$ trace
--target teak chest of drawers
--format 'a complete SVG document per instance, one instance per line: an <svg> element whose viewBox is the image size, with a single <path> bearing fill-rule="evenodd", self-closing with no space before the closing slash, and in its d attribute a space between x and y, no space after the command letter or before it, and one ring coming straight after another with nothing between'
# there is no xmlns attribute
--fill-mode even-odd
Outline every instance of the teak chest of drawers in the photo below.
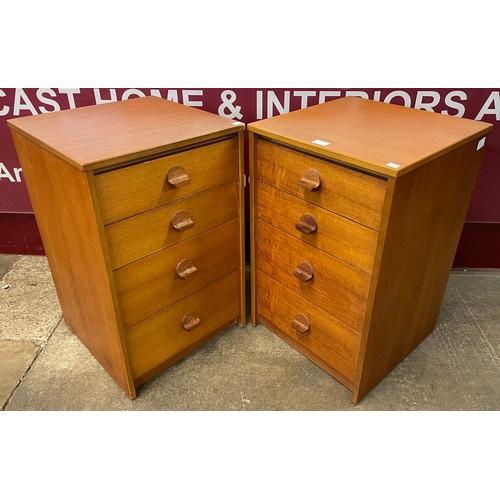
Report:
<svg viewBox="0 0 500 500"><path fill-rule="evenodd" d="M222 117L155 97L131 100L14 119L9 122L66 323L130 398L134 398L138 386L232 324L245 322L243 164L243 125Z"/></svg>
<svg viewBox="0 0 500 500"><path fill-rule="evenodd" d="M338 100L249 124L252 288L252 324L261 322L353 391L353 402L359 401L420 343L434 329L483 153L484 138L493 127L489 124L351 97Z"/></svg>

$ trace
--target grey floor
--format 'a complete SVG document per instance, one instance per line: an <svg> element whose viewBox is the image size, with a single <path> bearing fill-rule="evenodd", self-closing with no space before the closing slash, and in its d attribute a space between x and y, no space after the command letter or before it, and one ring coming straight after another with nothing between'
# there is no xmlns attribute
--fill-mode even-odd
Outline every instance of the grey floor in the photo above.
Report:
<svg viewBox="0 0 500 500"><path fill-rule="evenodd" d="M350 391L262 326L233 327L141 387L135 400L129 400L64 323L46 257L0 255L0 406L5 410L293 410L500 410L500 270L476 271L452 271L438 323L434 332L359 404L352 405Z"/></svg>

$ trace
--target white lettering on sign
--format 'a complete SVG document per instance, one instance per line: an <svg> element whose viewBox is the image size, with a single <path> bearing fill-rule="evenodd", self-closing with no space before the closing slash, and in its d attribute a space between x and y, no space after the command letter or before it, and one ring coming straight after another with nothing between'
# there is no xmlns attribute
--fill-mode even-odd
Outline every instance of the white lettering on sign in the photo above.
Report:
<svg viewBox="0 0 500 500"><path fill-rule="evenodd" d="M465 107L463 104L456 102L453 98L457 97L463 100L467 100L467 94L462 91L453 91L445 95L445 103L448 107L458 111L452 116L463 117L465 113ZM449 115L450 113L446 110L442 110L442 114Z"/></svg>
<svg viewBox="0 0 500 500"><path fill-rule="evenodd" d="M433 91L418 91L416 97L415 104L415 108L424 110L434 112L434 107L439 103L440 99L440 93ZM430 102L423 102L427 98L431 98Z"/></svg>
<svg viewBox="0 0 500 500"><path fill-rule="evenodd" d="M4 105L0 108L0 116L4 116L8 114L10 109L8 106ZM5 92L1 89L0 90L0 97L6 97L6 96Z"/></svg>
<svg viewBox="0 0 500 500"><path fill-rule="evenodd" d="M329 97L340 97L341 94L340 91L320 91L319 94L318 104L321 104L326 102L326 98Z"/></svg>
<svg viewBox="0 0 500 500"><path fill-rule="evenodd" d="M484 136L483 138L479 140L477 146L476 150L478 150L482 148L484 146L486 138Z"/></svg>
<svg viewBox="0 0 500 500"><path fill-rule="evenodd" d="M45 97L45 93L52 97L56 97L57 93L53 90L49 88L47 89L39 88L36 93L38 100L42 103L47 104L53 108L49 109L43 106L38 107L43 114L55 111L60 111L60 106L58 102L52 99Z"/></svg>
<svg viewBox="0 0 500 500"><path fill-rule="evenodd" d="M300 97L301 99L300 105L300 109L303 109L308 107L308 101L309 97L316 97L316 91L294 91L294 94L293 92L294 97Z"/></svg>
<svg viewBox="0 0 500 500"><path fill-rule="evenodd" d="M225 90L220 95L221 99L221 103L218 109L218 114L223 117L232 118L242 119L244 115L240 114L241 106L234 104L237 97L235 92L230 90Z"/></svg>
<svg viewBox="0 0 500 500"><path fill-rule="evenodd" d="M256 118L258 119L262 119L263 117L263 91L257 91L256 94Z"/></svg>
<svg viewBox="0 0 500 500"><path fill-rule="evenodd" d="M12 175L7 168L1 161L0 163L0 181L3 179L7 179L11 182L22 182L20 175L21 171L22 173L22 168L14 168L13 170L14 174Z"/></svg>
<svg viewBox="0 0 500 500"><path fill-rule="evenodd" d="M273 107L275 107L279 114L287 114L290 110L290 91L285 91L284 96L283 105L274 91L268 91L267 98L267 116L270 117L274 116L273 113Z"/></svg>
<svg viewBox="0 0 500 500"><path fill-rule="evenodd" d="M479 112L475 119L478 120L482 120L485 115L494 115L496 120L500 120L500 91L493 91L490 95L485 103ZM489 107L493 104L493 108Z"/></svg>
<svg viewBox="0 0 500 500"><path fill-rule="evenodd" d="M396 98L402 98L404 106L409 107L411 106L411 99L408 93L403 91L395 91L391 92L385 97L384 102L386 103L390 103Z"/></svg>
<svg viewBox="0 0 500 500"><path fill-rule="evenodd" d="M70 110L71 109L77 108L76 107L74 96L76 94L80 94L80 89L78 88L58 88L59 93L62 94L66 94Z"/></svg>
<svg viewBox="0 0 500 500"><path fill-rule="evenodd" d="M61 110L61 104L54 99L65 94L70 108L76 108L74 94L79 94L81 89L67 89L61 88L56 90L48 88L40 88L36 90L36 98L38 102L47 106L39 105L37 110L37 108L22 88L16 88L13 97L13 116L19 116L24 109L34 115L39 113L47 113ZM0 116L5 116L10 113L11 107L5 104L0 107ZM0 89L0 97L6 97L6 93Z"/></svg>
<svg viewBox="0 0 500 500"><path fill-rule="evenodd" d="M21 110L26 110L30 111L32 115L36 115L38 113L34 106L31 102L23 89L16 89L19 90L15 93L14 102L14 115L19 115Z"/></svg>
<svg viewBox="0 0 500 500"><path fill-rule="evenodd" d="M98 104L108 103L117 101L117 98L116 89L107 89L109 92L109 98L105 99L101 96L101 89L94 89L94 93L95 103Z"/></svg>
<svg viewBox="0 0 500 500"><path fill-rule="evenodd" d="M482 102L474 102L476 109L466 110L467 101L471 99L467 90L451 90L447 92L436 90L418 90L410 92L403 90L358 90L354 89L324 90L303 89L279 90L255 90L253 97L255 103L240 101L239 90L225 89L222 94L219 103L215 105L220 115L235 119L251 115L246 113L245 106L250 105L254 106L255 118L259 120L320 104L345 96L350 96L406 106L431 112L439 112L445 115L464 117L467 113L476 115L475 120L483 120L490 117L500 122L500 91L492 90L484 97ZM89 98L98 104L143 97L150 95L195 107L205 107L205 94L209 95L211 101L216 100L218 96L212 96L210 89L142 89L132 88L128 89L106 88L89 89L69 88L49 88L29 89L18 88L14 89L0 89L0 117L14 117L29 114L33 115L49 113L68 108L72 109L89 104Z"/></svg>
<svg viewBox="0 0 500 500"><path fill-rule="evenodd" d="M136 89L129 89L125 91L122 96L122 100L127 100L132 96L141 97L145 97L145 93L140 90Z"/></svg>
<svg viewBox="0 0 500 500"><path fill-rule="evenodd" d="M173 102L179 103L178 93L177 90L173 90L171 89L167 91L166 99ZM158 96L160 96L159 91L158 92Z"/></svg>
<svg viewBox="0 0 500 500"><path fill-rule="evenodd" d="M191 97L198 96L203 96L203 90L183 90L182 92L183 104L188 106L197 107L201 107L203 106L203 102L199 100L193 101L191 101Z"/></svg>

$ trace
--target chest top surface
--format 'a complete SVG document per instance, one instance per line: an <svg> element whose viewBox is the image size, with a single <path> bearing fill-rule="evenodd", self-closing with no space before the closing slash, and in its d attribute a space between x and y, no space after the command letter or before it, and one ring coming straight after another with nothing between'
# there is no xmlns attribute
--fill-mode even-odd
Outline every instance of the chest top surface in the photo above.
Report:
<svg viewBox="0 0 500 500"><path fill-rule="evenodd" d="M372 172L394 177L407 172L459 146L476 138L480 139L490 132L493 126L488 123L461 118L353 97L345 97L307 108L249 124L247 130L338 161L349 163Z"/></svg>
<svg viewBox="0 0 500 500"><path fill-rule="evenodd" d="M10 127L62 158L80 170L92 170L120 162L134 161L145 154L154 155L191 144L196 141L212 139L245 129L243 124L234 124L230 119L153 96L84 107L45 114L12 119L7 121Z"/></svg>

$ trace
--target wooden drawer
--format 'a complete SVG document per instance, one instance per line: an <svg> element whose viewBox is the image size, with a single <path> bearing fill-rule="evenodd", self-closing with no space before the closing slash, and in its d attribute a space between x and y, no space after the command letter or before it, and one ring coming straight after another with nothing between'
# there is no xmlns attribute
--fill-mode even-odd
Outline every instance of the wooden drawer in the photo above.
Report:
<svg viewBox="0 0 500 500"><path fill-rule="evenodd" d="M309 202L327 209L374 229L379 229L386 188L386 180L352 169L347 168L325 160L262 140L258 140L256 145L258 162L257 173L257 180L278 188ZM319 176L320 185L311 190L315 183L308 189L299 183L307 170L314 170Z"/></svg>
<svg viewBox="0 0 500 500"><path fill-rule="evenodd" d="M302 240L359 269L368 274L372 272L378 232L293 196L272 188L265 184L259 182L256 189L257 197L256 217ZM317 222L317 230L311 234L304 234L296 229L296 225L304 214L311 214Z"/></svg>
<svg viewBox="0 0 500 500"><path fill-rule="evenodd" d="M239 248L238 221L235 219L185 241L169 247L121 268L113 272L124 325L128 327L149 316L239 268ZM189 262L185 267L192 271L183 275L183 261ZM176 270L179 265L179 275Z"/></svg>
<svg viewBox="0 0 500 500"><path fill-rule="evenodd" d="M110 223L172 202L190 195L236 180L238 169L238 145L237 138L228 140L192 149L135 165L95 175L95 182L104 224ZM170 183L168 179L169 172L176 167L181 167L188 177L180 176L181 185L176 186Z"/></svg>
<svg viewBox="0 0 500 500"><path fill-rule="evenodd" d="M257 221L257 246L256 267L261 271L299 295L312 302L325 311L357 331L362 333L371 278L366 274L334 258L320 250L312 247L261 221ZM308 264L313 271L312 278L309 272L303 265L305 272L294 275L299 264Z"/></svg>
<svg viewBox="0 0 500 500"><path fill-rule="evenodd" d="M187 239L211 228L224 223L238 216L238 205L236 183L231 182L204 192L114 223L105 228L106 235L109 247L112 268L116 269L157 251ZM179 211L187 212L194 223L192 227L185 226L180 230L176 230L172 225L172 217Z"/></svg>
<svg viewBox="0 0 500 500"><path fill-rule="evenodd" d="M238 272L234 272L199 291L129 328L126 333L133 378L137 379L186 349L190 346L218 329L227 325L239 315L239 277ZM183 318L195 312L201 321L197 327L190 331L186 330L183 326Z"/></svg>
<svg viewBox="0 0 500 500"><path fill-rule="evenodd" d="M277 282L261 272L257 272L257 282L258 312L262 319L267 319L272 325L265 323L273 329L273 325L279 328L282 332L275 332L279 334L285 334L284 338L299 350L317 357L310 358L316 362L321 362L334 370L335 374L342 383L351 389L354 380L361 335L344 324L327 314L321 309L292 292ZM310 329L305 333L299 333L291 326L297 314L305 314L310 322Z"/></svg>

